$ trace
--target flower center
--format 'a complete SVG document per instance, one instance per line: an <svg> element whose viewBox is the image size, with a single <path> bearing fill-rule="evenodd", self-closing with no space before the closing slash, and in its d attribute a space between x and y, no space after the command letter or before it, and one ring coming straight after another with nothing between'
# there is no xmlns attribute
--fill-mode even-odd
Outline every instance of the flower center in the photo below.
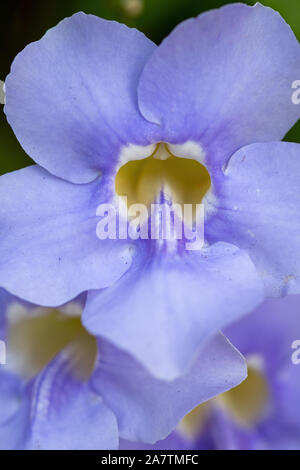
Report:
<svg viewBox="0 0 300 470"><path fill-rule="evenodd" d="M81 324L80 316L72 316L65 314L59 310L44 308L37 308L30 312L27 311L17 315L11 315L15 318L9 318L9 322L7 344L7 367L17 373L27 378L31 378L37 374L60 352L67 346L73 344L72 354L76 360L76 369L79 378L84 379L88 377L92 371L96 358L97 347L95 338L88 334Z"/></svg>
<svg viewBox="0 0 300 470"><path fill-rule="evenodd" d="M133 160L128 162L121 167L118 172L115 179L115 187L117 195L127 197L127 207L137 203L147 206L157 201L161 192L175 204L179 204L182 208L184 204L199 204L211 186L211 181L210 176L205 166L193 159L177 157L171 153L167 144L161 143L156 146L153 153L149 157L139 160Z"/></svg>
<svg viewBox="0 0 300 470"><path fill-rule="evenodd" d="M248 378L238 386L221 395L220 398L221 402L235 420L237 422L242 426L246 427L250 427L256 424L262 416L268 402L269 394L269 389L268 384L263 374L255 367L248 365Z"/></svg>
<svg viewBox="0 0 300 470"><path fill-rule="evenodd" d="M209 413L209 405L214 402L226 410L229 415L241 426L246 427L250 427L256 424L262 416L268 402L269 396L269 389L268 384L263 374L254 366L248 365L248 378L236 387L203 404L199 405L183 418L178 428L183 431L188 437L194 437L198 435L205 426Z"/></svg>

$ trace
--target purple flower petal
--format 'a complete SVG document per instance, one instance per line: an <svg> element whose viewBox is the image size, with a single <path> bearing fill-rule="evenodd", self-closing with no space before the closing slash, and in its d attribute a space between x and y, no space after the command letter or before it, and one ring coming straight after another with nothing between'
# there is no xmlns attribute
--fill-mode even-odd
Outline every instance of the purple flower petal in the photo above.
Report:
<svg viewBox="0 0 300 470"><path fill-rule="evenodd" d="M278 373L282 367L291 364L292 344L295 339L300 339L300 296L291 295L283 298L275 299L267 299L253 312L225 329L224 333L230 340L244 355L249 356L258 354L264 357L265 372L270 378ZM300 368L294 367L292 369L300 380ZM264 334L257 334L258 329ZM299 415L299 424L300 422L300 413Z"/></svg>
<svg viewBox="0 0 300 470"><path fill-rule="evenodd" d="M241 4L232 4L217 10L210 11L180 24L163 42L154 52L144 68L139 85L139 106L145 118L156 123L160 123L163 128L162 140L173 143L182 143L186 141L196 141L201 144L206 155L205 159L208 166L221 165L240 147L247 144L260 141L281 140L288 130L300 118L300 107L293 104L291 98L293 81L300 76L300 46L292 31L278 13L259 4L252 7Z"/></svg>
<svg viewBox="0 0 300 470"><path fill-rule="evenodd" d="M213 437L213 442L211 442L212 447L209 449L216 450L247 450L262 449L262 440L258 433L252 432L252 430L246 427L239 426L221 407L212 405L211 411L205 432ZM204 436L200 436L198 445L202 443Z"/></svg>
<svg viewBox="0 0 300 470"><path fill-rule="evenodd" d="M146 444L138 442L134 442L125 440L120 440L119 450L179 450L177 449L184 450L191 449L191 443L187 440L179 432L173 431L167 438L163 440L158 441L153 445Z"/></svg>
<svg viewBox="0 0 300 470"><path fill-rule="evenodd" d="M212 402L208 421L205 428L199 437L199 443L206 436L210 435L213 439L212 448L219 449L300 449L300 415L299 406L300 368L292 363L291 358L293 350L291 346L294 340L300 337L300 327L299 316L300 296L289 296L282 299L268 299L253 312L236 323L225 329L225 333L236 347L251 361L256 361L256 366L265 379L268 385L268 401L258 420L251 425L243 426L235 420L228 410L220 408L217 402Z"/></svg>
<svg viewBox="0 0 300 470"><path fill-rule="evenodd" d="M60 305L75 297L81 292L110 285L124 273L130 265L131 259L126 243L115 240L99 240L96 235L96 208L100 202L107 199L106 187L103 181L98 180L87 185L76 185L56 178L37 166L33 166L1 177L0 193L1 205L0 209L1 229L0 258L0 285L12 293L31 302L43 305L55 306Z"/></svg>
<svg viewBox="0 0 300 470"><path fill-rule="evenodd" d="M114 412L118 421L120 436L125 439L149 443L153 443L166 437L174 428L181 418L198 404L240 383L246 376L246 368L243 358L222 335L217 335L198 356L192 368L187 375L170 382L155 379L137 362L128 354L120 351L104 341L99 341L100 360L93 377L91 379L93 386Z"/></svg>
<svg viewBox="0 0 300 470"><path fill-rule="evenodd" d="M28 423L29 409L24 388L24 385L17 376L4 370L4 366L0 366L0 450L11 450L24 449L27 444L29 438L28 431Z"/></svg>
<svg viewBox="0 0 300 470"><path fill-rule="evenodd" d="M4 365L0 365L0 427L16 412L19 407L20 401L20 397L22 397L23 387L21 381L13 374L5 370L6 369Z"/></svg>
<svg viewBox="0 0 300 470"><path fill-rule="evenodd" d="M300 292L300 214L298 201L299 197L300 165L300 144L280 142L254 144L241 149L232 156L220 182L215 205L216 212L214 217L205 225L206 235L211 243L219 240L226 241L246 250L249 254L264 282L267 295L276 296L289 293L295 294Z"/></svg>
<svg viewBox="0 0 300 470"><path fill-rule="evenodd" d="M262 299L262 285L249 258L245 253L228 244L220 243L201 251L191 253L154 255L149 247L150 242L146 240L143 248L138 249L134 264L130 270L117 282L112 287L88 294L86 306L83 315L83 322L86 328L94 334L106 338L116 345L129 352L139 360L158 378L173 379L186 372L204 343L221 328L253 309Z"/></svg>
<svg viewBox="0 0 300 470"><path fill-rule="evenodd" d="M187 449L231 450L300 449L300 416L299 401L300 379L300 367L292 363L291 358L293 350L291 346L294 340L300 337L300 325L299 318L300 296L288 296L281 299L268 299L253 312L225 329L224 332L234 346L240 350L249 361L249 365L255 368L265 379L268 386L268 399L257 420L252 423L242 423L217 399L206 403L206 421L200 425L194 436L187 442L188 436L180 429L169 435L167 439L157 442L153 447L124 441L120 443L122 449L134 449L138 448L155 449ZM252 387L252 394L256 395L256 391Z"/></svg>
<svg viewBox="0 0 300 470"><path fill-rule="evenodd" d="M300 449L300 414L299 401L300 379L300 367L293 364L291 358L294 351L292 347L293 342L300 338L300 323L299 319L300 307L300 295L290 296L280 299L268 299L251 314L225 330L226 334L237 348L246 356L258 356L262 361L264 374L268 382L270 390L269 411L252 431L252 434L260 435L260 448L285 449Z"/></svg>
<svg viewBox="0 0 300 470"><path fill-rule="evenodd" d="M99 395L95 394L90 388L88 383L82 383L75 377L73 368L74 362L73 349L68 347L47 366L34 381L31 392L31 448L47 450L56 449L64 450L111 449L116 449L118 445L118 430L115 416L106 406Z"/></svg>
<svg viewBox="0 0 300 470"><path fill-rule="evenodd" d="M80 12L60 22L57 26L48 31L42 39L27 46L14 60L10 74L6 80L6 98L5 113L18 139L25 150L35 161L55 175L77 183L89 182L110 169L116 164L121 146L131 143L147 145L154 126L145 121L138 110L136 92L138 79L145 63L156 46L137 30L128 28L124 25Z"/></svg>

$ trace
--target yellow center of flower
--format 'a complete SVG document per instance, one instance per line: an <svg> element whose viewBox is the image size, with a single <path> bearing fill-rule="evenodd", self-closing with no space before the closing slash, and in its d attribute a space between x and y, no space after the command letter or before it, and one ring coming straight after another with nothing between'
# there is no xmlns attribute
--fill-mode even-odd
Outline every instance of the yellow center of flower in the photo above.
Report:
<svg viewBox="0 0 300 470"><path fill-rule="evenodd" d="M138 203L148 207L152 203L159 202L159 195L162 190L166 196L171 199L173 204L179 204L182 208L184 204L199 204L211 186L211 181L210 176L206 168L196 160L177 157L172 154L166 144L161 143L156 146L154 153L149 157L139 160L134 160L130 161L121 167L118 172L115 179L115 187L117 195L127 197L127 206Z"/></svg>
<svg viewBox="0 0 300 470"><path fill-rule="evenodd" d="M268 384L264 376L256 367L248 366L248 378L238 386L228 391L209 401L198 406L182 419L179 427L185 434L191 437L197 436L205 426L210 410L210 404L214 403L222 407L231 417L235 422L244 427L250 427L256 424L263 416L269 397L269 389Z"/></svg>
<svg viewBox="0 0 300 470"><path fill-rule="evenodd" d="M88 334L81 324L80 317L67 315L60 311L55 309L37 308L36 311L24 313L11 320L8 332L7 345L7 367L27 378L33 377L38 373L59 353L68 345L72 346L72 354L76 360L76 372L79 378L84 379L88 377L92 371L95 362L97 350L95 338Z"/></svg>
<svg viewBox="0 0 300 470"><path fill-rule="evenodd" d="M256 368L249 366L248 369L248 378L238 386L221 395L220 399L224 406L235 420L237 422L241 425L246 427L250 427L256 424L262 416L269 398L269 389L268 384L263 374Z"/></svg>

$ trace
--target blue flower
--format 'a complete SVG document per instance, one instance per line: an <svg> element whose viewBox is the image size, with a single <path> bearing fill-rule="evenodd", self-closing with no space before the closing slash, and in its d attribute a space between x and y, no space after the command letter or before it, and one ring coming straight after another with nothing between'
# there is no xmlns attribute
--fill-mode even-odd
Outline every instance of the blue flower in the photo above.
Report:
<svg viewBox="0 0 300 470"><path fill-rule="evenodd" d="M17 56L5 81L6 98L5 113L20 143L38 165L1 177L1 208L0 285L19 297L40 305L55 306L63 304L85 291L89 291L82 321L87 329L133 355L157 377L171 380L187 372L201 349L219 330L256 307L263 297L263 285L267 296L299 292L299 244L300 214L296 203L300 179L299 145L279 142L300 116L300 108L291 101L292 83L300 76L300 47L291 30L277 13L258 4L253 7L234 3L181 23L158 48L142 34L123 25L80 13L64 20L38 41L29 45ZM96 236L99 204L115 203L124 194L131 203L150 203L161 193L167 199L171 187L172 201L179 203L202 203L205 211L205 247L200 251L188 251L170 241L109 239L101 240Z"/></svg>
<svg viewBox="0 0 300 470"><path fill-rule="evenodd" d="M134 443L122 442L120 448L187 449L246 449L250 450L283 449L300 449L300 416L299 401L300 379L299 350L300 331L299 318L300 296L292 296L282 299L268 299L254 312L228 328L225 332L232 342L245 356L248 363L248 377L241 385L197 408L184 419L178 429L169 435L167 439L159 442L153 447ZM298 346L298 351L294 347L296 341Z"/></svg>
<svg viewBox="0 0 300 470"><path fill-rule="evenodd" d="M170 433L180 419L197 404L210 398L240 383L246 377L246 367L243 358L221 334L212 340L200 354L191 370L186 376L171 382L161 381L154 378L133 358L102 339L91 336L81 325L80 314L85 302L85 294L56 310L26 303L0 289L0 339L6 346L6 358L0 357L0 434L0 449L116 449L119 444L119 436L126 439L151 443L163 438Z"/></svg>

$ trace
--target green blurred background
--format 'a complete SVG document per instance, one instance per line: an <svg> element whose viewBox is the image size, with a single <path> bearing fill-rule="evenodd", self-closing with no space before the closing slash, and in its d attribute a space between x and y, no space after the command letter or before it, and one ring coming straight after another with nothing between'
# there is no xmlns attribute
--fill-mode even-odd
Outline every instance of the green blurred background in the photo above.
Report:
<svg viewBox="0 0 300 470"><path fill-rule="evenodd" d="M54 0L50 2L45 0L21 0L10 2L6 1L1 4L0 32L1 38L0 79L5 80L15 55L29 43L38 39L44 34L46 30L58 23L61 19L80 10L109 19L114 19L135 27L142 31L157 44L181 21L209 9L218 7L227 3L234 3L218 0L81 0ZM31 163L29 157L23 152L6 121L4 113L0 111L0 174L23 167ZM300 0L262 0L261 3L270 6L279 11L286 21L290 24L300 41ZM286 136L286 140L300 142L300 120ZM244 3L255 4L250 1Z"/></svg>

